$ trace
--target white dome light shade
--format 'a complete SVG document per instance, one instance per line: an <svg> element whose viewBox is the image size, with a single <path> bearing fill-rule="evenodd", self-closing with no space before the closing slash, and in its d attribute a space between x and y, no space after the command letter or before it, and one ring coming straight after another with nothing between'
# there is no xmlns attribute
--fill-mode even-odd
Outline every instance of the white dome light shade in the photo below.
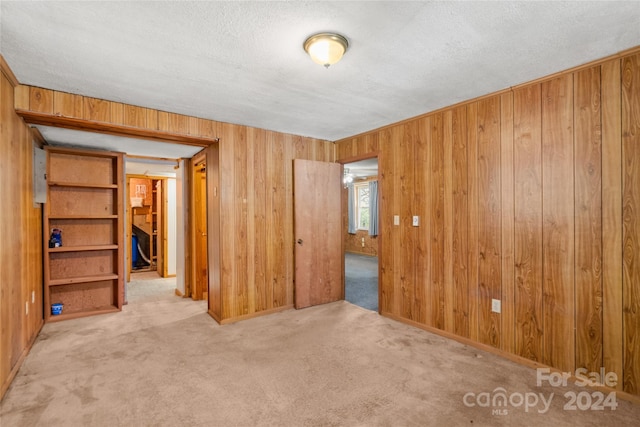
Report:
<svg viewBox="0 0 640 427"><path fill-rule="evenodd" d="M348 47L348 42L346 38L338 34L332 33L319 33L308 38L303 45L304 50L308 53L313 61L328 68L331 65L336 63L342 58Z"/></svg>

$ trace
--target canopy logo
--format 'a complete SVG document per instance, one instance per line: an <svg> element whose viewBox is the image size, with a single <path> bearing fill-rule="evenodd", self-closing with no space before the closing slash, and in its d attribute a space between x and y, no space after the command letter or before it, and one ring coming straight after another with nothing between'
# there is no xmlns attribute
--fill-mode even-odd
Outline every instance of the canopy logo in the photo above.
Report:
<svg viewBox="0 0 640 427"><path fill-rule="evenodd" d="M541 392L528 392L522 393L518 392L508 393L504 387L497 387L491 392L483 392L479 393L467 392L463 397L463 404L468 407L475 407L490 408L493 415L503 416L508 415L510 409L523 407L525 412L536 411L541 414L548 413L556 393L545 394ZM536 387L547 385L554 387L568 387L570 378L575 377L574 385L579 387L594 386L616 387L618 380L617 375L613 372L606 372L605 368L601 368L599 372L590 372L585 368L578 368L573 375L569 372L551 372L551 368L537 368L536 373ZM616 392L606 394L600 391L577 391L569 390L562 395L565 399L563 410L575 411L582 410L603 411L607 409L615 411L617 407Z"/></svg>

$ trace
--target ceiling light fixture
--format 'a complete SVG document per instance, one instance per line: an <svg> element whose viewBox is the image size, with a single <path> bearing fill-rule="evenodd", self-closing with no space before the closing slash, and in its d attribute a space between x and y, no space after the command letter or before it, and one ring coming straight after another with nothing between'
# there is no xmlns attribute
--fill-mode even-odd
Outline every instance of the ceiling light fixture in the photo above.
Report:
<svg viewBox="0 0 640 427"><path fill-rule="evenodd" d="M349 45L348 40L342 35L335 33L318 33L307 38L303 45L304 50L308 53L313 61L319 64L323 65L327 68L339 61L347 50Z"/></svg>

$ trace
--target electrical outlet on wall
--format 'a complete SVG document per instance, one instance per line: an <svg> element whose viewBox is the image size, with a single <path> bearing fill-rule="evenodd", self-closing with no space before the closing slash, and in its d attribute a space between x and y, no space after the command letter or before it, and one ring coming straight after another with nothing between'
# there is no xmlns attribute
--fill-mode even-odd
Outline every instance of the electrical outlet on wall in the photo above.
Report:
<svg viewBox="0 0 640 427"><path fill-rule="evenodd" d="M31 302L32 304L35 303L35 291L32 291Z"/></svg>
<svg viewBox="0 0 640 427"><path fill-rule="evenodd" d="M499 313L501 313L501 301L496 299L492 299L492 312Z"/></svg>
<svg viewBox="0 0 640 427"><path fill-rule="evenodd" d="M28 316L29 312L29 305L28 301L26 302L25 303L25 315Z"/></svg>
<svg viewBox="0 0 640 427"><path fill-rule="evenodd" d="M394 225L398 226L399 224L400 226L400 219L399 215L394 215Z"/></svg>

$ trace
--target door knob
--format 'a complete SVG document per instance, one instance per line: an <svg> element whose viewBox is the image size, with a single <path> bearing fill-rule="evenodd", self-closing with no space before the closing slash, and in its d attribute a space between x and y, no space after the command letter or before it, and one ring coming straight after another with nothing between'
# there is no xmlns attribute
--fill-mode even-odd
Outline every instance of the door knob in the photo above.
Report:
<svg viewBox="0 0 640 427"><path fill-rule="evenodd" d="M298 244L302 246L303 242L303 241L302 239L298 239L297 242Z"/></svg>

